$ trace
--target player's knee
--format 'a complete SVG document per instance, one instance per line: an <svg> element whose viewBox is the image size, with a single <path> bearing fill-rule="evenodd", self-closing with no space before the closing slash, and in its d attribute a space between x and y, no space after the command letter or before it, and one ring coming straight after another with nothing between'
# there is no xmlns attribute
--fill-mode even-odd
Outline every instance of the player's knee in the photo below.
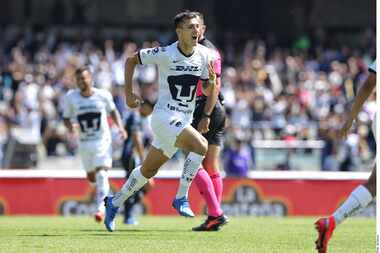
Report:
<svg viewBox="0 0 380 253"><path fill-rule="evenodd" d="M376 196L376 182L372 183L370 182L372 181L368 181L364 183L363 186L369 191L373 198L374 197Z"/></svg>
<svg viewBox="0 0 380 253"><path fill-rule="evenodd" d="M374 180L370 178L370 179L366 181L363 185L368 190L372 196L373 197L377 196L376 195L376 180Z"/></svg>
<svg viewBox="0 0 380 253"><path fill-rule="evenodd" d="M145 166L142 166L141 169L141 173L144 177L149 179L150 178L151 178L157 174L158 170L158 169L153 168L149 168Z"/></svg>
<svg viewBox="0 0 380 253"><path fill-rule="evenodd" d="M91 183L95 183L96 179L95 175L95 171L91 171L93 172L87 172L87 178Z"/></svg>
<svg viewBox="0 0 380 253"><path fill-rule="evenodd" d="M198 148L199 154L205 156L207 152L208 148L208 143L207 139L202 136L201 137L199 142L199 146Z"/></svg>
<svg viewBox="0 0 380 253"><path fill-rule="evenodd" d="M375 167L371 174L369 178L369 179L363 184L364 188L365 186L374 198L376 195L376 169Z"/></svg>

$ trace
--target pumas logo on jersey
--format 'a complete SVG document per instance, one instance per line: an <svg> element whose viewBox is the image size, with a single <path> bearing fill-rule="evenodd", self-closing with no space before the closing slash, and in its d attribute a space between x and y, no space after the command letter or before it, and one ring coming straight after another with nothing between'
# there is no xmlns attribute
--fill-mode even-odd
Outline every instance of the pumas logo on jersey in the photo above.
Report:
<svg viewBox="0 0 380 253"><path fill-rule="evenodd" d="M188 103L193 101L195 96L196 88L199 78L198 76L187 74L183 74L185 75L173 76L168 76L167 80L172 98L177 101L184 105ZM172 110L171 108L168 109Z"/></svg>
<svg viewBox="0 0 380 253"><path fill-rule="evenodd" d="M187 72L185 71L194 72L201 70L199 68L199 66L185 66L178 65L176 66L169 69L171 70L178 71ZM173 62L174 64L174 61Z"/></svg>

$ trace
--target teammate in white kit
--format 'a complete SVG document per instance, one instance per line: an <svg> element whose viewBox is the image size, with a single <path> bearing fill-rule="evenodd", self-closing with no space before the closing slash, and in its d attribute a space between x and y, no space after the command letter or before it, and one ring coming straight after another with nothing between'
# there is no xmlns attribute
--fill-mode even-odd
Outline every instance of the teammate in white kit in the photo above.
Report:
<svg viewBox="0 0 380 253"><path fill-rule="evenodd" d="M120 134L120 138L126 138L127 135L110 93L106 90L99 89L92 87L92 76L90 70L86 67L81 67L75 72L78 89L68 91L64 100L64 113L63 111L64 124L71 133L75 132L74 125L79 125L79 151L82 161L83 167L87 173L87 178L91 183L95 183L96 193L96 206L95 221L101 222L104 216L104 209L103 200L108 195L110 187L109 184L107 170L112 167L112 156L111 135L107 117L109 114L118 127Z"/></svg>
<svg viewBox="0 0 380 253"><path fill-rule="evenodd" d="M217 91L215 83L216 77L212 62L215 57L215 53L209 49L197 43L200 34L201 24L195 13L187 11L178 14L173 18L178 41L168 46L141 50L132 57L127 59L125 68L126 100L129 107L134 108L140 105L141 99L132 92L132 78L136 64L154 64L158 66L159 74L159 97L152 114L151 125L154 136L152 146L141 166L134 169L129 178L118 193L105 199L106 206L105 225L108 231L114 231L115 227L114 219L119 207L133 194L141 188L148 180L156 174L161 166L172 157L179 148L189 153L186 159L182 175L180 180L183 187L179 190L179 198L175 199L173 204L180 213L185 216L190 209L187 197L188 186L192 181L207 151L207 140L195 129L191 125L195 104L196 87L199 79L204 80L204 88L210 90L210 95L207 99L207 103L215 104L217 97ZM204 129L208 129L209 120L205 118L203 123Z"/></svg>
<svg viewBox="0 0 380 253"><path fill-rule="evenodd" d="M350 195L340 207L335 211L333 215L327 218L321 218L315 222L315 226L318 232L318 237L316 241L316 248L319 253L326 253L328 244L331 237L336 226L352 215L361 211L370 203L371 203L376 196L376 161L371 174L367 181L353 190ZM364 103L376 87L376 61L369 66L369 76L359 91L355 99L347 120L339 132L339 137L346 137L356 117L361 110ZM376 119L374 119L372 125L372 130L376 138Z"/></svg>

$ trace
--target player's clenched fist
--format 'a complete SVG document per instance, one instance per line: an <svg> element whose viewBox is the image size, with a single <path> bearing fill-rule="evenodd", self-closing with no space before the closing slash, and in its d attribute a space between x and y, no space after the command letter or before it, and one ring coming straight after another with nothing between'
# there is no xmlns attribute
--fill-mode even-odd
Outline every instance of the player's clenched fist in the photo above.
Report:
<svg viewBox="0 0 380 253"><path fill-rule="evenodd" d="M126 96L126 102L128 106L128 107L132 108L136 108L137 107L141 104L142 104L142 99L140 97L133 93L127 93Z"/></svg>

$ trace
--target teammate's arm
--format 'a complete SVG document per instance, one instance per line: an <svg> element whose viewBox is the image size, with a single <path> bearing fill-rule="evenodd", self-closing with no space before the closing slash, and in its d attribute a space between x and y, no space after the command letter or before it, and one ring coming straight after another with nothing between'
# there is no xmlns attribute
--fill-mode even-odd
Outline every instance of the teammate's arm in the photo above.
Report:
<svg viewBox="0 0 380 253"><path fill-rule="evenodd" d="M132 79L136 65L140 63L138 53L135 53L132 57L128 57L126 61L125 68L125 89L126 101L127 105L131 108L135 108L139 106L141 104L142 100L137 95L133 93L133 83Z"/></svg>
<svg viewBox="0 0 380 253"><path fill-rule="evenodd" d="M74 126L71 121L70 119L66 118L64 118L63 121L65 126L68 130L70 134L74 134Z"/></svg>
<svg viewBox="0 0 380 253"><path fill-rule="evenodd" d="M350 111L349 116L342 128L340 129L339 133L339 137L345 137L348 133L353 123L353 122L361 110L364 103L371 94L376 85L376 74L372 72L370 72L369 76L359 90Z"/></svg>

